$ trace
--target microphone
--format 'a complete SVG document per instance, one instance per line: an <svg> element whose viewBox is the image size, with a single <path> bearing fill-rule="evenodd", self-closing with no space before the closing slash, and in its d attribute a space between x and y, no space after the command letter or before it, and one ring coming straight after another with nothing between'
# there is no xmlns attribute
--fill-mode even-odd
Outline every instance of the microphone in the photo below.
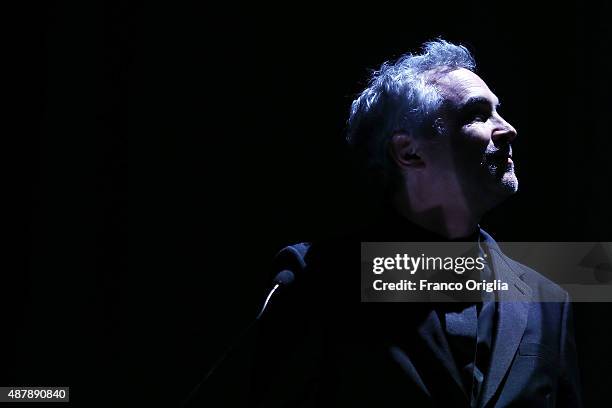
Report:
<svg viewBox="0 0 612 408"><path fill-rule="evenodd" d="M295 275L292 271L285 269L278 273L275 277L273 281L274 285L265 300L261 310L255 320L259 320L265 311L270 300L273 295L279 288L289 286L295 279Z"/></svg>
<svg viewBox="0 0 612 408"><path fill-rule="evenodd" d="M291 284L294 280L295 279L295 275L292 271L288 270L284 270L278 273L273 281L274 283L283 286L287 286Z"/></svg>
<svg viewBox="0 0 612 408"><path fill-rule="evenodd" d="M295 275L294 271L303 271L306 266L304 259L306 253L310 246L310 243L300 243L283 248L275 257L273 263L275 270L282 269L276 275L272 281L273 287L269 292L258 315L226 349L224 353L218 358L203 378L191 391L185 399L182 406L186 407L194 398L200 389L229 356L240 342L251 330L262 317L268 305L274 294L291 285L295 280Z"/></svg>

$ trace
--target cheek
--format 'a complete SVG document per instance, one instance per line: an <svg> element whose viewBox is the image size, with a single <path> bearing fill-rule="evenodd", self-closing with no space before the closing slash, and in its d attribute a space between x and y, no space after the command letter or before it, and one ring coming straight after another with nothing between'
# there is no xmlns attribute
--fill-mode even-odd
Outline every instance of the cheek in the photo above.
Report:
<svg viewBox="0 0 612 408"><path fill-rule="evenodd" d="M490 133L486 126L481 126L474 125L463 127L453 140L453 152L455 152L455 156L463 161L474 162L479 162L485 153L490 142L491 142Z"/></svg>
<svg viewBox="0 0 612 408"><path fill-rule="evenodd" d="M464 126L459 133L459 138L458 142L462 142L469 145L476 146L482 146L486 147L491 140L492 128L486 123L478 123Z"/></svg>
<svg viewBox="0 0 612 408"><path fill-rule="evenodd" d="M446 172L449 167L451 167L455 159L454 154L454 148L450 139L439 139L438 141L427 146L427 148L423 150L424 157L431 169L435 169L436 172Z"/></svg>

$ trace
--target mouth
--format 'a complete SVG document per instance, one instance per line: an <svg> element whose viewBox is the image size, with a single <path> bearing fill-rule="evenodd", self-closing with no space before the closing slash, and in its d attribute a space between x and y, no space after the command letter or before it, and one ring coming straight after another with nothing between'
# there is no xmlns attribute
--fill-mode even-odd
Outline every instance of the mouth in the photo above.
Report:
<svg viewBox="0 0 612 408"><path fill-rule="evenodd" d="M514 167L513 154L512 150L509 146L489 153L489 164L495 173L499 175L514 171Z"/></svg>
<svg viewBox="0 0 612 408"><path fill-rule="evenodd" d="M493 160L499 163L505 163L512 164L514 163L512 159L512 152L511 148L506 150L499 150L495 153L491 156L493 156Z"/></svg>

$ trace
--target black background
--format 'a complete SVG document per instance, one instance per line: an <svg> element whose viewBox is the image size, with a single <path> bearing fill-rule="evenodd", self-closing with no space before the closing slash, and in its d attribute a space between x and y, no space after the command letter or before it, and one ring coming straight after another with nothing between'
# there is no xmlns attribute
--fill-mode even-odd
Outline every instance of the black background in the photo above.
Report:
<svg viewBox="0 0 612 408"><path fill-rule="evenodd" d="M362 209L347 162L343 134L350 103L367 82L368 70L417 48L424 41L440 36L469 46L477 59L478 71L502 101L501 114L519 130L514 153L521 192L488 215L482 224L498 241L612 241L609 207L612 139L609 129L609 13L603 3L578 3L545 7L511 2L417 3L326 4L302 3L250 7L234 6L222 19L201 6L46 3L19 11L24 20L13 33L19 74L17 106L20 131L10 138L11 180L17 180L16 206L25 212L22 233L15 237L18 268L7 272L7 307L16 343L8 348L4 385L71 385L73 404L87 406L137 401L173 406L179 402L256 311L267 284L271 257L284 245L341 231L360 219ZM608 346L612 304L575 304L576 327L585 402L592 407L609 400L612 360ZM249 350L227 363L220 389L235 403L246 395Z"/></svg>

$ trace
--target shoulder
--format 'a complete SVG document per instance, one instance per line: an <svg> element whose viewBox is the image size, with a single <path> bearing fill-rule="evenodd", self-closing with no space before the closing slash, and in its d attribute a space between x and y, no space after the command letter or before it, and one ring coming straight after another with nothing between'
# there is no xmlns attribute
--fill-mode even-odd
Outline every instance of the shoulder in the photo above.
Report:
<svg viewBox="0 0 612 408"><path fill-rule="evenodd" d="M507 261L515 271L519 271L519 278L527 284L532 290L532 296L535 301L556 302L563 302L567 301L569 296L566 290L559 285L535 270L506 256Z"/></svg>
<svg viewBox="0 0 612 408"><path fill-rule="evenodd" d="M532 268L517 261L506 255L503 251L502 247L490 235L483 230L481 230L487 244L491 251L496 251L510 270L532 290L532 297L534 301L555 302L566 302L569 296L566 290L553 281Z"/></svg>

